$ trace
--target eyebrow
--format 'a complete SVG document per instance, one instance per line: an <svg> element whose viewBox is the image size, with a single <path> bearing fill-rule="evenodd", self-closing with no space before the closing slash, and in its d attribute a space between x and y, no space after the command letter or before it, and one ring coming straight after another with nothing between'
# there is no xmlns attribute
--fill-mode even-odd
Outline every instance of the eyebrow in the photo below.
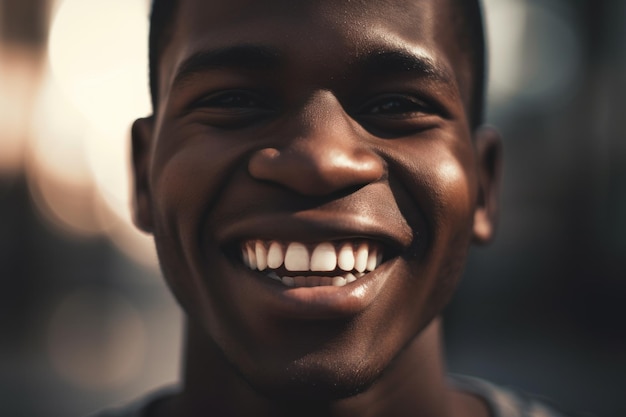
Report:
<svg viewBox="0 0 626 417"><path fill-rule="evenodd" d="M243 44L211 50L201 51L194 54L184 60L178 69L172 85L174 86L183 84L192 77L199 74L210 70L221 69L260 70L266 70L274 68L278 66L280 60L278 51L272 48L262 46Z"/></svg>
<svg viewBox="0 0 626 417"><path fill-rule="evenodd" d="M184 60L177 71L172 85L176 87L181 85L194 76L211 70L226 69L243 71L266 70L276 69L283 60L278 49L262 45L246 44L241 44L221 48L201 51L195 53ZM408 73L428 79L443 85L452 90L456 90L455 79L448 69L427 55L409 50L408 49L384 48L373 49L357 57L353 64L354 70L376 76L390 76Z"/></svg>
<svg viewBox="0 0 626 417"><path fill-rule="evenodd" d="M430 57L426 55L403 49L380 49L371 51L362 57L358 58L359 64L367 73L377 76L386 76L398 74L408 73L422 77L445 85L449 88L456 89L456 84L455 79L450 70Z"/></svg>

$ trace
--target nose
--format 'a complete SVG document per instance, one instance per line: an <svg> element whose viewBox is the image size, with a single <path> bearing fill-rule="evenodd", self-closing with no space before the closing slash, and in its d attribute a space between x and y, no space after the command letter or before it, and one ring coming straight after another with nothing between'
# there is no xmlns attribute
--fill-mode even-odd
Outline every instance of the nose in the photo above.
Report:
<svg viewBox="0 0 626 417"><path fill-rule="evenodd" d="M261 149L255 152L249 161L248 170L253 178L277 183L303 195L319 196L350 188L361 187L376 181L382 177L384 172L384 163L376 153L366 147L355 131L343 109L337 101L327 96L314 101L293 121L299 125L294 129L296 133L285 142L285 146Z"/></svg>

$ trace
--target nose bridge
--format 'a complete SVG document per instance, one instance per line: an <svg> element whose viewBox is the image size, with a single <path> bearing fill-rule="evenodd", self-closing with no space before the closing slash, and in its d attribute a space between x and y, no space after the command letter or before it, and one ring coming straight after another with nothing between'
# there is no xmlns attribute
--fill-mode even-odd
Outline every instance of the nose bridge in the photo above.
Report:
<svg viewBox="0 0 626 417"><path fill-rule="evenodd" d="M383 164L379 157L360 140L341 104L331 92L322 92L309 98L300 108L290 121L287 136L279 139L280 147L261 149L252 156L249 165L249 172L255 178L280 184L301 194L321 195L356 186L363 186L380 178L383 174Z"/></svg>
<svg viewBox="0 0 626 417"><path fill-rule="evenodd" d="M308 99L301 111L295 119L294 133L292 137L287 139L287 147L293 155L307 161L319 170L332 169L334 165L340 164L342 160L347 163L350 155L359 152L359 140L341 104L331 92L323 91Z"/></svg>

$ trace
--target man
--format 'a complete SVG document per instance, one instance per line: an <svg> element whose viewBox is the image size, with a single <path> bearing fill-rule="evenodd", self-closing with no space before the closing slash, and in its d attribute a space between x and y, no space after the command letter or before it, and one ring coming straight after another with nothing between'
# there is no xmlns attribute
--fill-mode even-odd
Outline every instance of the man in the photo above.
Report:
<svg viewBox="0 0 626 417"><path fill-rule="evenodd" d="M179 0L154 4L151 33L151 85L155 115L136 121L133 130L136 223L144 232L153 233L164 276L187 316L185 369L180 391L158 395L115 416L408 416L453 417L557 415L542 406L478 380L446 377L438 318L459 281L470 244L490 241L496 222L501 139L493 129L481 127L484 68L482 25L478 3L465 0L301 0Z"/></svg>

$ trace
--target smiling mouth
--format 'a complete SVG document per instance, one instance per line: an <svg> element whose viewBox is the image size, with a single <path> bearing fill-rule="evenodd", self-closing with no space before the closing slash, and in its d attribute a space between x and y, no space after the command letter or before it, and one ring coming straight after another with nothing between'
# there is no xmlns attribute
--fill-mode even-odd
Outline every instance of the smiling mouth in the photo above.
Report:
<svg viewBox="0 0 626 417"><path fill-rule="evenodd" d="M244 242L240 246L242 263L251 270L260 272L269 278L281 283L288 287L344 286L359 279L368 273L373 271L383 262L383 246L379 243L368 239L330 241L308 244L297 242L283 242L272 240L252 239Z"/></svg>

